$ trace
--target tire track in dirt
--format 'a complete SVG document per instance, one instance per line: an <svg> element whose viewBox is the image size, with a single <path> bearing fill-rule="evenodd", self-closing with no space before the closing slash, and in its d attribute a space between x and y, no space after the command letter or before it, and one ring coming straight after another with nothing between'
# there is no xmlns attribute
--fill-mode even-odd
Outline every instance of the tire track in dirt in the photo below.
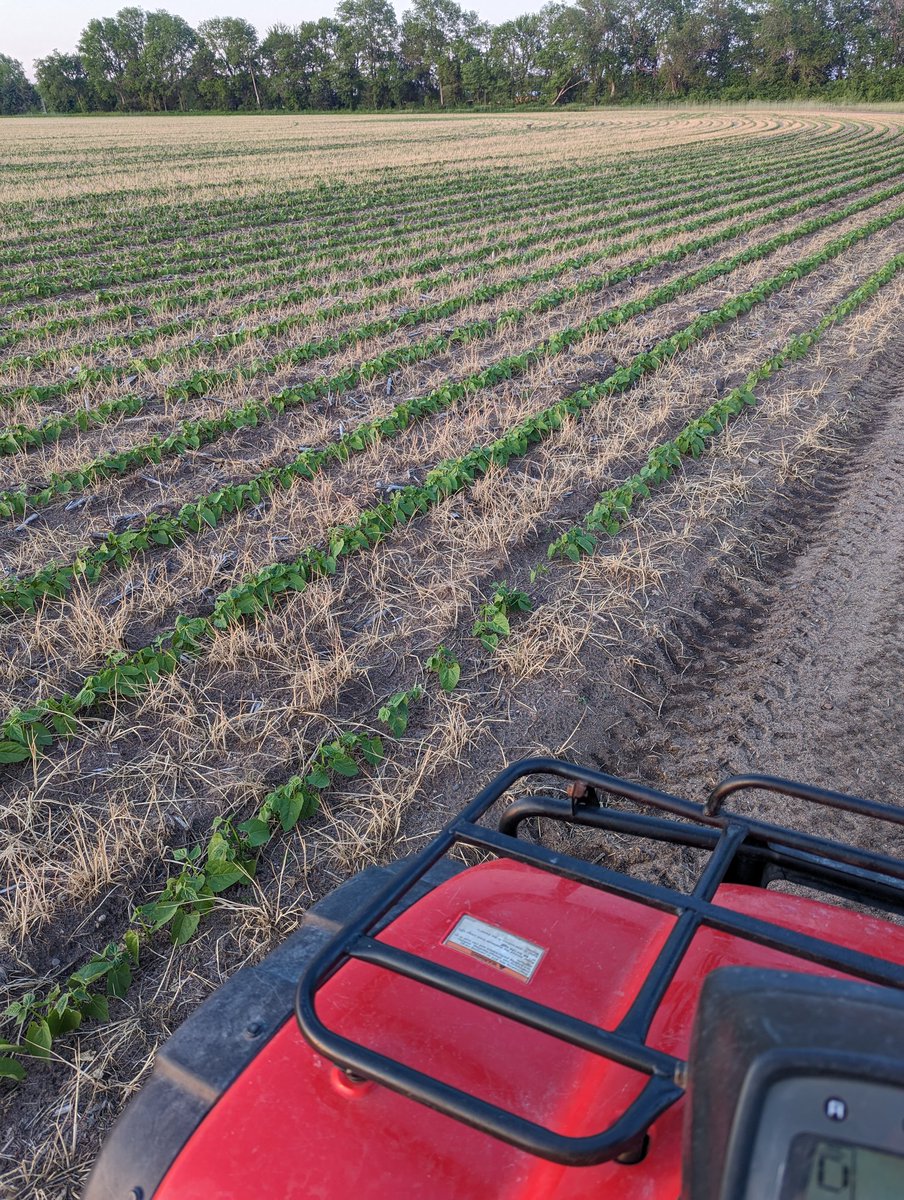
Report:
<svg viewBox="0 0 904 1200"><path fill-rule="evenodd" d="M723 775L748 771L783 775L891 802L904 802L904 520L899 481L904 471L904 340L900 340L873 363L854 393L851 417L837 452L822 461L815 479L791 483L759 515L746 535L743 556L715 564L703 577L690 611L675 623L655 665L641 680L646 697L660 708L631 703L609 756L624 761L628 744L647 753L640 771L668 789L699 798ZM762 816L803 825L815 832L852 837L902 853L904 837L887 829L877 830L802 803L770 801L757 806Z"/></svg>

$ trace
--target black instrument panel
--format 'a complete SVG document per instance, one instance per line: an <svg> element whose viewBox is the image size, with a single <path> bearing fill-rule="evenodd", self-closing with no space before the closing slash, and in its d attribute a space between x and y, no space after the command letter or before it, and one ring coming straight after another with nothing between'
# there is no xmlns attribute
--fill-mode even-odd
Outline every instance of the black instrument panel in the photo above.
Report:
<svg viewBox="0 0 904 1200"><path fill-rule="evenodd" d="M904 1200L904 1090L894 1085L831 1075L790 1076L775 1083L765 1095L760 1126L755 1138L744 1200L763 1200L764 1196L785 1200Z"/></svg>
<svg viewBox="0 0 904 1200"><path fill-rule="evenodd" d="M900 991L836 977L730 966L713 971L705 981L697 1011L689 1062L689 1098L685 1133L684 1200L904 1200L904 996Z"/></svg>

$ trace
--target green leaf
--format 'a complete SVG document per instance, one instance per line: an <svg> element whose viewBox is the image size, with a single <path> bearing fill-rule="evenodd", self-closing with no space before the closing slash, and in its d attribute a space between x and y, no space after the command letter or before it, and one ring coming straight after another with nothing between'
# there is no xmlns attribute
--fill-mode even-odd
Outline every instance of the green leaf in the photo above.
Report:
<svg viewBox="0 0 904 1200"><path fill-rule="evenodd" d="M124 934L124 945L133 963L137 965L139 961L139 957L140 941L138 931L131 929Z"/></svg>
<svg viewBox="0 0 904 1200"><path fill-rule="evenodd" d="M132 976L129 964L123 961L115 965L113 969L109 974L106 981L108 994L116 998L122 998L127 994L132 981Z"/></svg>
<svg viewBox="0 0 904 1200"><path fill-rule="evenodd" d="M371 766L376 766L382 761L384 754L382 739L377 736L362 736L359 741L359 748L362 756L367 763Z"/></svg>
<svg viewBox="0 0 904 1200"><path fill-rule="evenodd" d="M85 1018L95 1020L102 1023L110 1021L109 1004L107 997L103 994L91 995L87 1003L82 1006L82 1013Z"/></svg>
<svg viewBox="0 0 904 1200"><path fill-rule="evenodd" d="M267 822L259 818L252 818L243 822L237 826L238 830L244 834L249 847L255 849L268 843L271 838L271 831Z"/></svg>
<svg viewBox="0 0 904 1200"><path fill-rule="evenodd" d="M0 763L4 763L8 764L21 762L32 757L32 752L29 747L20 743L7 740L2 740L0 743Z"/></svg>
<svg viewBox="0 0 904 1200"><path fill-rule="evenodd" d="M452 661L441 666L438 673L441 686L444 690L450 692L454 690L460 680L461 670L460 664L456 661Z"/></svg>
<svg viewBox="0 0 904 1200"><path fill-rule="evenodd" d="M179 910L174 917L172 925L171 940L174 945L183 945L193 936L198 927L200 920L201 912Z"/></svg>
<svg viewBox="0 0 904 1200"><path fill-rule="evenodd" d="M289 831L301 818L316 810L318 803L316 792L309 789L296 776L288 783L270 793L265 803L278 818L284 831Z"/></svg>
<svg viewBox="0 0 904 1200"><path fill-rule="evenodd" d="M330 783L330 777L327 771L321 766L315 765L305 777L305 782L311 786L318 789L324 789L328 787Z"/></svg>
<svg viewBox="0 0 904 1200"><path fill-rule="evenodd" d="M43 1018L31 1021L28 1027L24 1040L24 1048L35 1057L45 1059L49 1058L52 1044L52 1035L47 1021Z"/></svg>
<svg viewBox="0 0 904 1200"><path fill-rule="evenodd" d="M178 911L178 905L174 903L168 903L164 901L156 901L141 906L138 910L140 917L154 930L159 929L173 919Z"/></svg>
<svg viewBox="0 0 904 1200"><path fill-rule="evenodd" d="M408 725L408 717L407 704L388 704L381 707L378 711L378 720L387 725L394 737L402 737Z"/></svg>
<svg viewBox="0 0 904 1200"><path fill-rule="evenodd" d="M15 1081L22 1081L26 1076L26 1072L23 1066L12 1058L0 1057L0 1078L4 1078L11 1079Z"/></svg>
<svg viewBox="0 0 904 1200"><path fill-rule="evenodd" d="M114 968L115 963L107 959L95 955L90 961L74 972L70 978L87 986L105 976Z"/></svg>
<svg viewBox="0 0 904 1200"><path fill-rule="evenodd" d="M337 773L347 778L354 778L360 773L357 765L353 759L347 754L343 752L337 752L330 755L330 768Z"/></svg>

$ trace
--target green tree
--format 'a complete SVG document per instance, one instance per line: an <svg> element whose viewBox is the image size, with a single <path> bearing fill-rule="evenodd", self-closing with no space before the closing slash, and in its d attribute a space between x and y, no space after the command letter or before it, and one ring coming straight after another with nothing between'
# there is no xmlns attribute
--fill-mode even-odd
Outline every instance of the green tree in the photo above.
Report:
<svg viewBox="0 0 904 1200"><path fill-rule="evenodd" d="M332 18L325 17L315 21L306 22L300 27L309 47L311 68L310 79L311 105L316 109L330 109L342 106L343 84L341 60L343 46L347 39L341 25Z"/></svg>
<svg viewBox="0 0 904 1200"><path fill-rule="evenodd" d="M878 0L874 12L874 19L879 41L882 47L880 54L879 65L886 68L904 68L904 0Z"/></svg>
<svg viewBox="0 0 904 1200"><path fill-rule="evenodd" d="M581 99L590 81L589 47L583 11L574 6L554 3L545 6L539 14L543 23L541 34L542 46L537 63L545 75L544 97L551 105Z"/></svg>
<svg viewBox="0 0 904 1200"><path fill-rule="evenodd" d="M768 0L767 6L761 14L755 28L753 48L756 62L755 80L774 94L810 93L830 80L838 70L843 59L842 43L827 6L816 0Z"/></svg>
<svg viewBox="0 0 904 1200"><path fill-rule="evenodd" d="M47 110L58 113L93 111L104 106L90 83L81 59L77 54L64 54L55 50L45 58L36 60L35 65L37 88Z"/></svg>
<svg viewBox="0 0 904 1200"><path fill-rule="evenodd" d="M78 42L78 49L89 83L99 97L116 104L123 109L137 106L140 101L142 86L142 61L146 15L140 8L128 7L119 11L115 17L90 20Z"/></svg>
<svg viewBox="0 0 904 1200"><path fill-rule="evenodd" d="M280 24L273 26L261 44L261 63L266 82L266 93L274 106L295 110L312 109L331 109L337 106L336 84L339 71L339 42L341 30L336 22L327 17L316 21L306 21L293 28Z"/></svg>
<svg viewBox="0 0 904 1200"><path fill-rule="evenodd" d="M146 96L150 107L167 109L177 104L184 109L185 105L184 91L197 42L195 32L184 19L161 10L146 14L143 49L141 56L141 73Z"/></svg>
<svg viewBox="0 0 904 1200"><path fill-rule="evenodd" d="M225 88L208 89L208 93L225 95L229 102L221 107L238 107L248 102L248 84L250 84L257 107L262 108L257 78L259 67L259 49L257 33L253 26L242 18L211 18L200 23L197 32L202 53L201 64L205 82L212 77L206 73L213 71L213 78L225 81Z"/></svg>
<svg viewBox="0 0 904 1200"><path fill-rule="evenodd" d="M626 10L620 0L578 0L577 7L580 11L586 42L586 56L589 72L590 94L592 99L615 99L627 67L627 33L625 23Z"/></svg>
<svg viewBox="0 0 904 1200"><path fill-rule="evenodd" d="M464 10L453 0L414 0L412 9L405 14L402 25L402 49L408 62L427 76L430 86L438 96L440 106L455 102L461 95L463 63L472 59L477 50L476 43L482 32L482 25L476 13Z"/></svg>
<svg viewBox="0 0 904 1200"><path fill-rule="evenodd" d="M22 64L6 55L0 53L0 115L16 115L27 111L34 107L38 98L35 90L27 78Z"/></svg>
<svg viewBox="0 0 904 1200"><path fill-rule="evenodd" d="M278 107L295 110L311 107L308 85L308 66L305 43L299 30L280 23L270 28L261 44L261 58L262 72L266 80L266 92L269 102Z"/></svg>
<svg viewBox="0 0 904 1200"><path fill-rule="evenodd" d="M704 67L706 40L703 22L699 13L690 13L669 27L660 43L659 77L665 93L670 96L676 96L703 85L705 81Z"/></svg>
<svg viewBox="0 0 904 1200"><path fill-rule="evenodd" d="M548 77L545 62L545 21L539 13L525 14L493 28L490 46L490 58L496 82L495 101L521 103L540 99L546 87Z"/></svg>
<svg viewBox="0 0 904 1200"><path fill-rule="evenodd" d="M350 54L351 61L346 57L346 74L356 73L360 81L360 103L369 108L380 108L391 102L397 81L398 56L397 51L398 25L393 7L389 0L340 0L336 13L345 35L343 50Z"/></svg>
<svg viewBox="0 0 904 1200"><path fill-rule="evenodd" d="M748 82L752 65L753 13L743 0L703 0L700 8L705 76L708 84L717 88L725 86L742 85Z"/></svg>

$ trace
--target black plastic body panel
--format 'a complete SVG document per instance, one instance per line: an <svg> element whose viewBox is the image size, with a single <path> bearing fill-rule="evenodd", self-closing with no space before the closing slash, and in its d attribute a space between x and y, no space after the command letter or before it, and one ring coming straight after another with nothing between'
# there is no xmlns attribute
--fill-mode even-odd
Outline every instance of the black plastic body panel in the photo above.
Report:
<svg viewBox="0 0 904 1200"><path fill-rule="evenodd" d="M259 964L239 970L193 1014L160 1049L150 1078L118 1119L87 1182L83 1200L151 1200L164 1175L205 1115L291 1015L298 977L311 958L355 916L360 908L407 864L404 859L385 868L370 868L351 879L310 908L298 930ZM446 860L426 878L416 894L388 916L390 920L440 883L464 868Z"/></svg>
<svg viewBox="0 0 904 1200"><path fill-rule="evenodd" d="M687 1200L742 1200L749 1195L750 1170L767 1094L779 1081L808 1077L845 1078L893 1085L904 1099L904 995L895 990L828 977L744 967L726 967L709 973L703 987L692 1034L683 1160L684 1180L682 1195ZM789 1115L789 1139L799 1114ZM839 1126L832 1131L841 1137L844 1128Z"/></svg>

